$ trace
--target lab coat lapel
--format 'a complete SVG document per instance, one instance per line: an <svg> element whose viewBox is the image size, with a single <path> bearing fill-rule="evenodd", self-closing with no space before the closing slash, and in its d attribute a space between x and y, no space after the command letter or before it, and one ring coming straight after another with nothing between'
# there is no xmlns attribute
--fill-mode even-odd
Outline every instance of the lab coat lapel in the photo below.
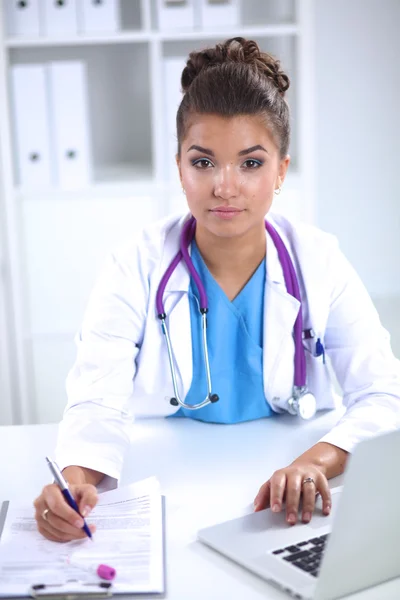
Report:
<svg viewBox="0 0 400 600"><path fill-rule="evenodd" d="M264 390L265 396L274 409L287 409L286 401L291 396L294 376L294 349L293 328L301 304L287 292L282 269L276 248L272 239L267 232L266 237L267 250L266 255L266 281L264 305L263 352L263 368Z"/></svg>

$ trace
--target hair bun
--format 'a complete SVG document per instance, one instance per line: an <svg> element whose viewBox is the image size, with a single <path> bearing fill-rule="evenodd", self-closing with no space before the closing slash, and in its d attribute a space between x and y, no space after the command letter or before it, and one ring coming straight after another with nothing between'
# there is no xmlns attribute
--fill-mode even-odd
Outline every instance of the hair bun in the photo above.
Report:
<svg viewBox="0 0 400 600"><path fill-rule="evenodd" d="M280 69L280 61L276 59L268 53L261 52L257 43L252 40L247 40L241 37L236 37L227 40L223 43L200 51L194 51L190 53L185 67L182 73L181 82L183 92L187 92L196 77L203 71L217 65L234 62L248 65L261 75L263 75L272 81L279 93L283 96L289 87L290 83L288 76Z"/></svg>

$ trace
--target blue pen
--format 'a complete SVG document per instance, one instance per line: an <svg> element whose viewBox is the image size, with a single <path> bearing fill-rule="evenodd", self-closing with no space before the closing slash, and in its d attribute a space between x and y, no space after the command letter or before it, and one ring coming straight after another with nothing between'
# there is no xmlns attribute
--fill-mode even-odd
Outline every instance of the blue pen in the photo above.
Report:
<svg viewBox="0 0 400 600"><path fill-rule="evenodd" d="M72 508L80 515L78 506L69 489L67 483L58 467L56 463L47 457L46 456L46 460L56 483L58 484L65 499L69 506ZM92 534L87 524L84 519L84 524L82 528L90 539L93 541Z"/></svg>

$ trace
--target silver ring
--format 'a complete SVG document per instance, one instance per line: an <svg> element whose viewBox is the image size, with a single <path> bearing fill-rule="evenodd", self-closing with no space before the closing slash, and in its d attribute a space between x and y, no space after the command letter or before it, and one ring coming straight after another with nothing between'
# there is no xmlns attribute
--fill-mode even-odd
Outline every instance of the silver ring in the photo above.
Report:
<svg viewBox="0 0 400 600"><path fill-rule="evenodd" d="M313 478L312 477L308 477L304 479L302 483L304 485L306 483L313 483L315 486L315 482Z"/></svg>
<svg viewBox="0 0 400 600"><path fill-rule="evenodd" d="M47 514L49 513L49 509L47 508L43 510L42 514L42 518L46 521L48 521Z"/></svg>

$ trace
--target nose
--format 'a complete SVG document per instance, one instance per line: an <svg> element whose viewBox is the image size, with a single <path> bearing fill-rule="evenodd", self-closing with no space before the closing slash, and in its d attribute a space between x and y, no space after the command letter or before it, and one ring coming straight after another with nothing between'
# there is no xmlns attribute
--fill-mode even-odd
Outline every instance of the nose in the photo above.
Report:
<svg viewBox="0 0 400 600"><path fill-rule="evenodd" d="M231 163L216 170L214 182L214 195L223 199L228 200L238 195L240 183L239 180L239 175Z"/></svg>

